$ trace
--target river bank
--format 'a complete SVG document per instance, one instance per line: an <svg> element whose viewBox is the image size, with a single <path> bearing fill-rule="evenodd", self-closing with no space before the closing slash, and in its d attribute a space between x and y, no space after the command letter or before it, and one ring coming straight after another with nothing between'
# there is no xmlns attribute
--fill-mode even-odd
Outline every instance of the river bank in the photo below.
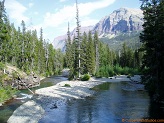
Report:
<svg viewBox="0 0 164 123"><path fill-rule="evenodd" d="M8 123L13 123L17 122L18 123L27 122L34 123L38 122L41 118L43 114L48 115L48 112L51 110L55 109L59 109L69 101L76 99L83 99L83 98L92 96L95 92L95 91L89 89L97 85L101 84L105 82L110 82L131 81L127 76L118 76L116 77L107 78L93 79L93 78L89 81L63 81L53 86L36 90L36 95L33 101L29 101L20 106L19 108L14 111L13 115L9 118ZM65 87L65 84L70 85L70 87ZM138 77L133 77L138 80L140 79ZM37 106L37 110L35 110L36 108ZM29 105L30 103L30 107Z"/></svg>

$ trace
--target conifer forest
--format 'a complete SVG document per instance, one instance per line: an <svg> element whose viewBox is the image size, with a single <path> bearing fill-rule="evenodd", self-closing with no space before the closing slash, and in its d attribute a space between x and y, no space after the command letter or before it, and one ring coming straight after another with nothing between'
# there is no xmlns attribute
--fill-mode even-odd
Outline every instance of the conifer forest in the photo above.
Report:
<svg viewBox="0 0 164 123"><path fill-rule="evenodd" d="M92 31L81 33L80 30L81 29L79 16L80 12L77 5L76 12L76 31L77 33L72 39L69 24L68 25L67 38L65 41L66 45L65 52L63 52L59 49L55 49L48 39L44 39L44 31L41 27L38 37L36 30L32 30L27 28L26 23L22 20L20 27L16 28L13 23L10 23L10 21L5 10L4 1L0 2L0 71L1 81L0 94L7 88L12 88L3 86L4 85L4 77L3 70L6 64L10 64L18 68L28 74L35 73L44 76L59 75L64 68L68 68L70 70L69 75L69 80L79 80L82 76L86 74L90 76L99 78L104 77L111 77L117 75L125 75L132 76L137 74L142 75L142 82L153 98L157 101L164 100L164 13L164 0L140 0L142 4L141 8L143 11L144 18L143 31L141 32L139 37L140 41L140 45L132 48L126 43L122 43L120 50L115 50L111 49L107 43L103 43L99 37L98 31L92 32Z"/></svg>

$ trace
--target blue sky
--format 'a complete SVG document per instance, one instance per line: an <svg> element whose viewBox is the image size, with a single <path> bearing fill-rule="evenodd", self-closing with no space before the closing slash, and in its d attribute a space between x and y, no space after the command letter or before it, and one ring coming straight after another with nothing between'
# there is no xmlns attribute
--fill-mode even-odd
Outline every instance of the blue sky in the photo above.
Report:
<svg viewBox="0 0 164 123"><path fill-rule="evenodd" d="M71 30L76 27L76 22L75 17L76 15L75 0L6 0L5 3L5 7L11 23L15 23L14 24L16 28L20 25L22 20L24 20L27 28L36 29L37 29L38 33L39 31L42 26L43 30L43 34L45 39L47 40L49 39L51 43L55 37L60 36L66 34L68 21L70 22L70 30ZM141 4L139 0L78 0L79 6L79 12L80 16L81 26L87 26L96 24L101 18L105 16L110 14L113 10L119 9L121 7L136 8L140 8L140 4Z"/></svg>

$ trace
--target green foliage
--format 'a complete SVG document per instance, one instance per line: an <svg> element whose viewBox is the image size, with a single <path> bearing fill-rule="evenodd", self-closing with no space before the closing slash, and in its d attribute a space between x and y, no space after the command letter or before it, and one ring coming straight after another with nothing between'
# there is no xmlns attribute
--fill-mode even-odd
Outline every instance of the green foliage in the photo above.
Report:
<svg viewBox="0 0 164 123"><path fill-rule="evenodd" d="M70 69L69 73L68 80L73 80L74 78L74 73L73 69Z"/></svg>
<svg viewBox="0 0 164 123"><path fill-rule="evenodd" d="M27 30L25 22L22 19L21 26L22 27L18 27L18 31L14 26L14 24L10 24L10 22L6 15L5 9L4 7L4 3L0 2L1 11L0 12L0 69L4 68L3 67L1 63L10 63L15 66L29 74L32 72L34 72L38 74L46 75L47 70L49 75L51 75L55 73L59 73L61 72L58 72L62 70L63 62L63 53L60 52L62 51L57 51L53 48L52 44L49 43L49 41L44 39L43 33L43 29L41 27L40 32L40 36L38 39L37 35L37 31L35 30Z"/></svg>
<svg viewBox="0 0 164 123"><path fill-rule="evenodd" d="M109 48L115 51L119 51L121 48L122 43L126 43L128 47L132 47L131 48L136 50L136 49L140 48L141 44L139 37L140 36L140 32L132 31L134 32L128 33L121 33L117 36L113 38L110 38L110 39L107 37L102 37L100 40L104 43L110 46L109 47Z"/></svg>
<svg viewBox="0 0 164 123"><path fill-rule="evenodd" d="M93 75L94 74L95 66L95 55L94 42L92 38L91 31L90 31L88 35L88 43L87 47L86 56L87 57L86 62L87 68L86 68L88 72L89 73Z"/></svg>
<svg viewBox="0 0 164 123"><path fill-rule="evenodd" d="M15 95L17 91L17 90L11 88L11 86L1 87L0 85L0 103L3 103L7 100L11 99L13 95Z"/></svg>
<svg viewBox="0 0 164 123"><path fill-rule="evenodd" d="M72 87L68 84L65 84L64 87Z"/></svg>
<svg viewBox="0 0 164 123"><path fill-rule="evenodd" d="M115 75L131 75L140 74L139 70L137 69L127 67L123 67L123 68L118 65L117 65L113 67L109 66L104 66L99 69L100 70L96 72L95 76L99 78L100 77L111 77Z"/></svg>
<svg viewBox="0 0 164 123"><path fill-rule="evenodd" d="M98 78L102 78L101 73L100 75L100 70L97 70L95 74L95 77Z"/></svg>
<svg viewBox="0 0 164 123"><path fill-rule="evenodd" d="M84 74L86 75L82 76L81 81L88 81L90 79L90 75L88 74Z"/></svg>
<svg viewBox="0 0 164 123"><path fill-rule="evenodd" d="M114 67L114 71L116 75L120 75L122 73L123 69L124 68L120 67L118 64Z"/></svg>
<svg viewBox="0 0 164 123"><path fill-rule="evenodd" d="M116 50L111 50L113 46L109 43L111 42L106 41L107 45L99 40L97 31L95 32L93 37L91 30L88 34L84 33L81 37L81 35L79 35L80 30L79 26L78 9L77 10L77 28L76 33L77 31L77 35L75 38L75 35L72 41L71 41L69 28L69 24L68 27L68 37L66 43L66 50L64 66L70 68L71 70L70 74L69 79L70 80L78 78L80 72L81 75L88 73L91 75L95 75L97 77L109 77L114 75L127 74L125 75L137 73L142 63L141 61L142 57L142 53L137 50L140 48L141 44L139 41L139 32L134 32L127 34L121 34L116 38L114 39L119 40L119 46L123 46ZM127 42L129 43L124 43Z"/></svg>
<svg viewBox="0 0 164 123"><path fill-rule="evenodd" d="M14 71L13 73L12 71L12 76L14 79L18 78L18 73Z"/></svg>
<svg viewBox="0 0 164 123"><path fill-rule="evenodd" d="M6 67L5 66L1 61L0 63L0 70L2 70Z"/></svg>
<svg viewBox="0 0 164 123"><path fill-rule="evenodd" d="M141 0L142 2L141 9L143 10L144 18L143 31L140 36L140 40L142 41L144 45L143 44L142 50L145 52L143 58L143 64L142 69L146 68L146 71L144 71L146 77L147 85L148 89L152 96L153 95L157 95L164 100L164 64L163 66L164 60L164 44L164 40L163 35L164 37L164 30L163 32L164 24L163 26L164 20L164 1L162 0Z"/></svg>

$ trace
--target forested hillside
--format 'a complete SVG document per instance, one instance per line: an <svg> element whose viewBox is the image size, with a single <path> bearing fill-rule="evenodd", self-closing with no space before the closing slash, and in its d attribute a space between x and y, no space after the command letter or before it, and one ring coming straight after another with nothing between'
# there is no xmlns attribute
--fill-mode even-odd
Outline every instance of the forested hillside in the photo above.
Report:
<svg viewBox="0 0 164 123"><path fill-rule="evenodd" d="M6 14L4 6L4 1L2 1L0 7L1 7L0 12L0 62L6 63L10 63L14 65L29 74L33 72L38 74L47 75L51 75L56 74L62 69L62 65L63 61L62 58L62 54L60 50L55 50L52 45L53 44L47 43L49 42L44 39L44 34L42 28L40 30L40 35L38 39L37 35L37 31L35 30L28 30L24 21L22 19L22 22L18 28L17 30L14 26L15 25L10 23L10 21L6 15Z"/></svg>
<svg viewBox="0 0 164 123"><path fill-rule="evenodd" d="M77 35L75 35L72 41L68 24L68 31L67 33L68 37L66 43L65 63L65 67L68 67L70 70L70 74L69 79L76 79L81 77L81 75L87 74L98 77L107 77L115 75L126 74L135 74L139 73L139 69L142 63L141 58L142 60L142 54L137 47L135 51L132 47L128 47L126 43L123 43L122 46L119 51L115 51L109 48L109 46L99 40L98 36L98 32L96 31L94 32L94 36L91 36L93 32L89 31L88 35L84 32L81 36L80 30L79 17L79 13L78 6L76 6L76 22L77 26L76 29Z"/></svg>
<svg viewBox="0 0 164 123"><path fill-rule="evenodd" d="M139 38L141 31L132 31L134 32L125 33L121 33L117 36L112 38L105 37L101 37L100 40L105 43L109 45L107 46L111 47L109 48L115 51L119 51L120 50L123 43L126 43L128 47L132 48L133 49L139 49L141 47L142 43L141 43Z"/></svg>
<svg viewBox="0 0 164 123"><path fill-rule="evenodd" d="M107 15L100 19L100 21L95 24L95 25L87 27L80 27L80 32L82 33L85 31L87 34L89 30L92 32L92 36L96 31L98 34L99 38L101 38L101 42L102 41L106 43L110 45L108 46L113 50L118 50L122 44L122 42L127 42L127 46L128 45L133 48L137 46L135 46L134 45L138 44L136 45L138 46L140 32L142 31L143 19L143 14L142 10L138 9L130 8L120 8L113 11L113 12ZM66 35L62 36L60 36L54 39L53 44L55 48L61 48L64 52L65 48L65 43ZM70 32L71 40L75 34L76 35L75 28L74 30Z"/></svg>
<svg viewBox="0 0 164 123"><path fill-rule="evenodd" d="M35 30L28 30L24 21L22 19L22 22L18 28L17 30L14 26L15 25L10 23L10 21L7 16L7 13L5 12L4 1L3 1L1 2L0 3L0 104L9 99L16 93L16 90L11 87L12 82L14 82L14 78L17 76L21 76L15 71L12 73L7 72L3 69L6 69L6 65L9 64L16 67L25 72L28 74L34 74L34 73L40 76L49 76L55 74L59 74L63 67L63 55L60 50L56 50L54 49L52 44L49 43L44 39L42 27L40 30L40 35L38 39L37 35L37 31Z"/></svg>

